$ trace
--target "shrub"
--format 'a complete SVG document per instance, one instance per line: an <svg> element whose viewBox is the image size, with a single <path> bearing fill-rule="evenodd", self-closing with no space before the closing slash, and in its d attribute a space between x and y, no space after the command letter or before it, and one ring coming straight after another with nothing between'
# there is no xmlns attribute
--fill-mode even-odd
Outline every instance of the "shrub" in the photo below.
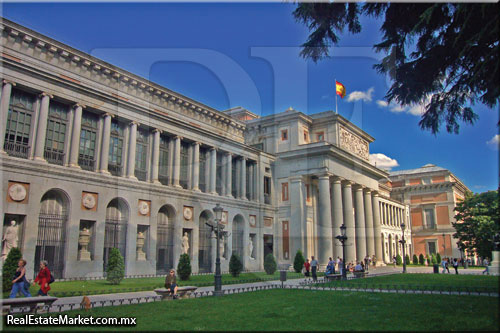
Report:
<svg viewBox="0 0 500 333"><path fill-rule="evenodd" d="M180 279L184 281L189 279L191 272L190 258L188 254L181 254L177 267L177 273Z"/></svg>
<svg viewBox="0 0 500 333"><path fill-rule="evenodd" d="M264 268L267 274L270 275L274 274L277 268L277 265L274 257L272 254L268 254L265 258L264 263Z"/></svg>
<svg viewBox="0 0 500 333"><path fill-rule="evenodd" d="M293 266L296 273L300 273L302 270L303 266L305 262L304 256L300 250L298 250L295 257Z"/></svg>
<svg viewBox="0 0 500 333"><path fill-rule="evenodd" d="M437 259L435 254L432 254L431 261L432 264L436 264L437 263Z"/></svg>
<svg viewBox="0 0 500 333"><path fill-rule="evenodd" d="M425 263L423 254L421 253L419 256L419 263L420 265L424 265Z"/></svg>
<svg viewBox="0 0 500 333"><path fill-rule="evenodd" d="M12 283L13 277L18 267L18 263L21 258L22 260L22 254L19 248L11 248L11 249L3 265L2 274L3 278L3 282L2 287L4 292L10 291L12 288Z"/></svg>
<svg viewBox="0 0 500 333"><path fill-rule="evenodd" d="M414 265L418 265L419 261L418 257L417 257L415 253L412 258L413 263Z"/></svg>
<svg viewBox="0 0 500 333"><path fill-rule="evenodd" d="M436 260L438 264L440 264L442 260L442 259L439 253L437 253L436 256Z"/></svg>
<svg viewBox="0 0 500 333"><path fill-rule="evenodd" d="M405 257L405 262L407 265L410 264L410 259L408 254L406 254Z"/></svg>
<svg viewBox="0 0 500 333"><path fill-rule="evenodd" d="M397 265L401 265L402 263L402 257L398 254L396 257L396 263Z"/></svg>
<svg viewBox="0 0 500 333"><path fill-rule="evenodd" d="M124 259L120 252L117 248L112 248L109 254L108 264L106 271L107 275L107 279L110 283L115 285L119 284L124 277L125 270Z"/></svg>
<svg viewBox="0 0 500 333"><path fill-rule="evenodd" d="M233 253L230 259L229 266L229 271L233 277L238 277L240 273L241 273L243 269L243 265L241 260L239 256L235 253Z"/></svg>

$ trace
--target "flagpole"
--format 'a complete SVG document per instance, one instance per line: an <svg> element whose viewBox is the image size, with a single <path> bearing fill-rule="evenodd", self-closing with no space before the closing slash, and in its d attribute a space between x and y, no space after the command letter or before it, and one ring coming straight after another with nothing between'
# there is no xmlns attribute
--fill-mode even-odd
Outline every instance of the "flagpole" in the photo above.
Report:
<svg viewBox="0 0 500 333"><path fill-rule="evenodd" d="M338 110L337 99L338 98L337 91L337 82L335 78L335 95L336 99L335 97L336 101L336 114L338 114Z"/></svg>

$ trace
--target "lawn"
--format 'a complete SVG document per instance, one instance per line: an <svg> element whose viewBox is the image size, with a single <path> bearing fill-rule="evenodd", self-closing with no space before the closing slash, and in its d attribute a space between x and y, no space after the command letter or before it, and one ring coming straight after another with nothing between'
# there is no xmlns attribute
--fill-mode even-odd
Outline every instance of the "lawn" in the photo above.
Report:
<svg viewBox="0 0 500 333"><path fill-rule="evenodd" d="M435 274L413 274L396 274L355 279L344 281L334 281L319 285L324 286L343 286L347 287L352 286L364 286L387 289L387 288L394 289L407 289L430 290L440 289L446 291L452 288L452 290L466 290L466 288L473 290L479 288L486 288L490 290L498 292L499 288L499 276L475 275Z"/></svg>
<svg viewBox="0 0 500 333"><path fill-rule="evenodd" d="M122 280L119 285L111 285L108 281L104 280L72 281L54 282L51 286L51 291L48 293L52 296L61 297L110 293L151 290L164 286L165 277L153 277L149 278L130 278ZM268 275L264 272L241 273L238 277L233 277L229 274L223 274L222 278L223 284L229 284L275 280L279 280L279 270L272 275ZM214 282L214 275L196 275L190 277L189 281L182 281L178 278L178 285L183 286L191 285L198 286L211 286ZM295 273L287 272L287 278L290 279L304 277L299 273ZM30 293L35 296L39 288L37 285L30 287ZM4 297L8 297L8 293L4 293Z"/></svg>
<svg viewBox="0 0 500 333"><path fill-rule="evenodd" d="M96 327L86 326L84 330L150 330L228 331L243 330L247 331L266 330L272 331L361 330L396 331L488 330L497 331L499 322L499 310L498 297L433 295L389 294L362 292L346 292L276 289L266 291L229 295L218 298L210 297L99 308L93 309L87 312L77 311L69 311L64 313L74 316L80 313L85 316L102 317L137 317L137 326L127 327L120 326ZM4 327L4 329L14 329L18 331L39 330L81 330L82 327Z"/></svg>

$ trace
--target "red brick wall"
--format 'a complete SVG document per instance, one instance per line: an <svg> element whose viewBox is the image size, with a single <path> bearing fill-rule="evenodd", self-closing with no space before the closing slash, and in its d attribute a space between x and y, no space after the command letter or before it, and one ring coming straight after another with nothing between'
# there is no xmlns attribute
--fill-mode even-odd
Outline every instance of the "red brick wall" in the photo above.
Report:
<svg viewBox="0 0 500 333"><path fill-rule="evenodd" d="M439 225L448 225L450 224L449 215L449 211L448 206L438 206L436 207L437 223Z"/></svg>
<svg viewBox="0 0 500 333"><path fill-rule="evenodd" d="M411 210L411 218L412 226L422 226L422 209L420 208L414 208L412 209Z"/></svg>

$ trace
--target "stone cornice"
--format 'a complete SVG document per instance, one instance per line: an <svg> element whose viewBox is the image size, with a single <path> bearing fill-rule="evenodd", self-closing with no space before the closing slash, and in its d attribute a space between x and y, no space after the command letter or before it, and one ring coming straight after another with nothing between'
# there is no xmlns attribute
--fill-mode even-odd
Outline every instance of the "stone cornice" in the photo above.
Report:
<svg viewBox="0 0 500 333"><path fill-rule="evenodd" d="M149 101L153 102L156 97L177 104L179 107L178 112L182 109L188 109L204 117L208 117L211 122L232 127L242 135L245 128L245 124L226 115L222 112L159 85L151 82L141 77L119 68L78 50L15 23L4 18L0 18L0 32L4 33L8 38L13 38L21 47L16 51L31 57L36 53L48 54L53 59L57 57L63 59L72 65L65 70L72 69L71 74L81 76L80 72L91 71L99 72L103 79L109 82L99 82L104 85L108 85L110 81L114 82L122 86L127 86L140 90L142 94L149 96ZM20 61L15 56L5 53L6 49L4 46L4 51L0 56L16 61ZM77 79L67 78L74 83L79 83ZM19 50L31 51L29 50L36 50L37 52L23 52ZM37 57L38 61L44 61ZM139 99L144 97L135 96ZM121 96L115 96L117 99Z"/></svg>
<svg viewBox="0 0 500 333"><path fill-rule="evenodd" d="M437 190L448 189L453 187L454 186L460 187L460 184L455 182L451 182L447 181L449 182L443 182L431 184L424 184L399 187L392 188L391 193L398 194L398 193L407 192L417 192L422 191Z"/></svg>

